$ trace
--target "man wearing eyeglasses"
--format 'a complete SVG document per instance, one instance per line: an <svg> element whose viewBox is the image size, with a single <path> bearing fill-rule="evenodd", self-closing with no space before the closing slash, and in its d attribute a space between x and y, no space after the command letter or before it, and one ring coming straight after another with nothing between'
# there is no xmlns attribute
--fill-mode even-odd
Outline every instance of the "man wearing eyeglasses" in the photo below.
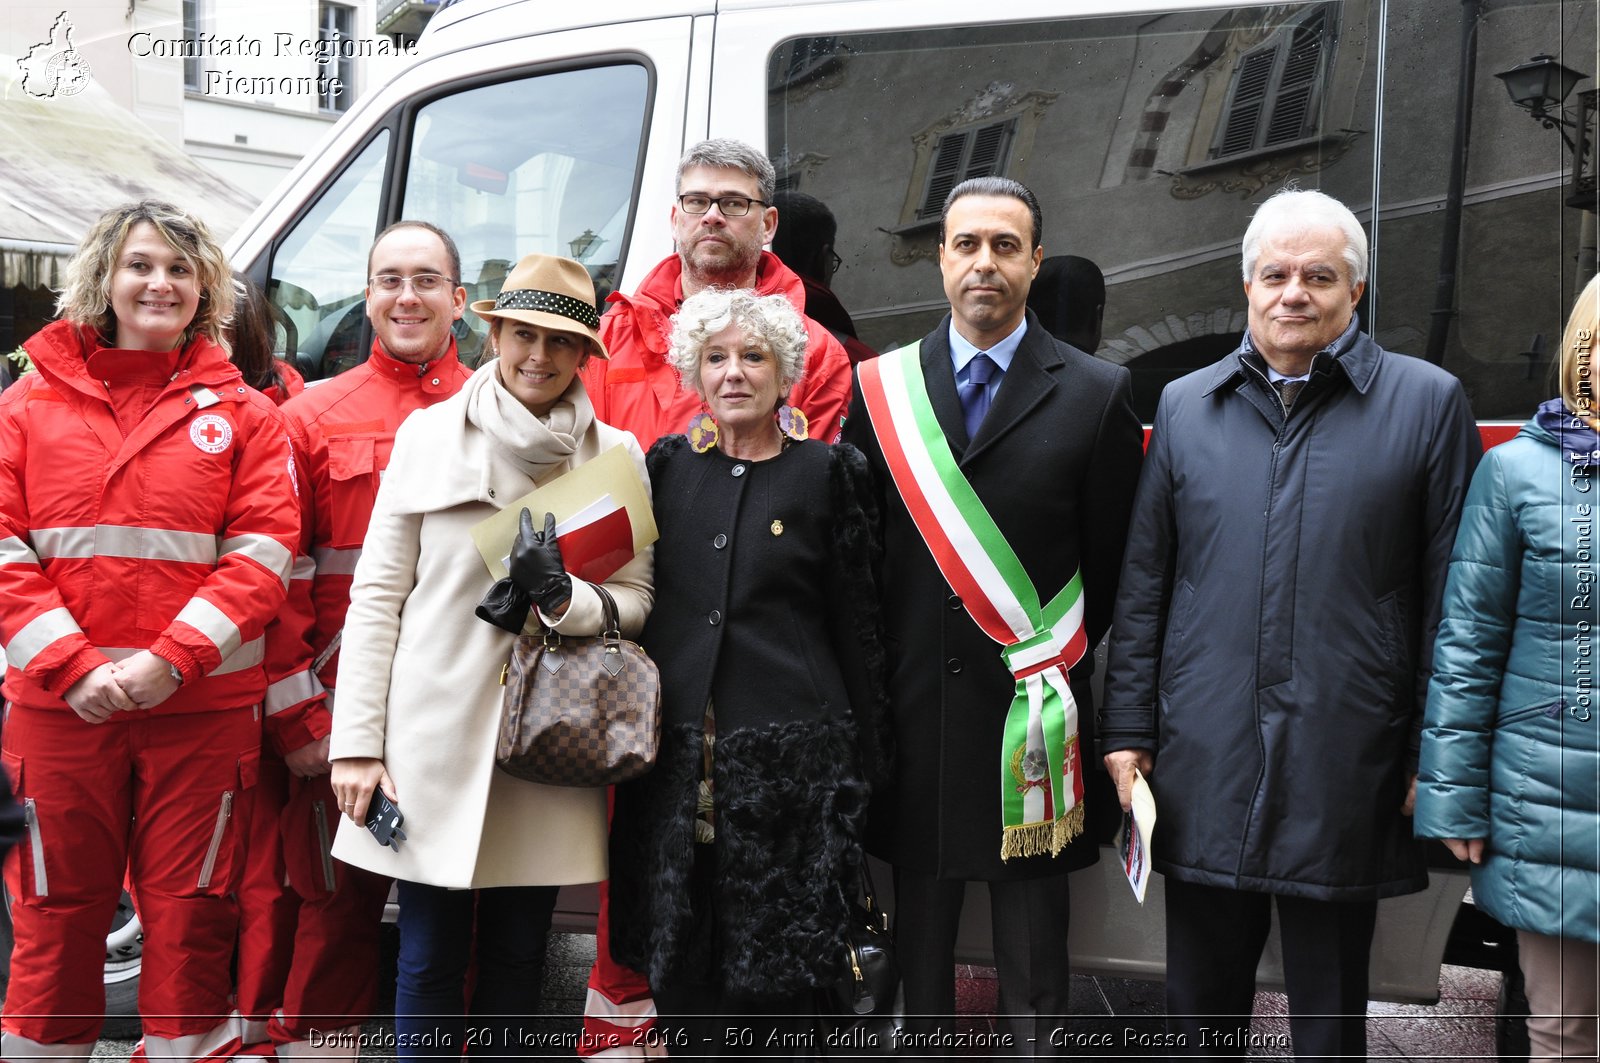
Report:
<svg viewBox="0 0 1600 1063"><path fill-rule="evenodd" d="M396 431L408 414L455 395L471 374L460 362L452 326L464 313L458 248L445 232L423 221L400 221L380 232L369 253L365 308L376 335L367 361L304 392L283 406L300 468L303 535L284 614L266 631L269 686L264 707L263 778L250 826L251 848L241 906L238 994L247 1045L257 1054L303 1055L315 1033L319 1058L357 1051L359 1025L376 1005L380 926L390 884L386 878L332 860L328 850L341 813L328 782L328 743L342 631L352 577Z"/></svg>
<svg viewBox="0 0 1600 1063"><path fill-rule="evenodd" d="M662 435L683 433L700 409L699 396L682 388L677 372L666 360L671 319L684 299L708 287L753 288L761 295L784 295L804 317L808 334L805 372L787 399L807 416L809 436L831 442L839 436L851 394L851 363L842 345L825 327L805 314L805 289L801 278L764 247L777 231L780 216L772 204L777 176L766 154L736 139L712 139L693 145L680 160L671 222L676 253L659 262L633 294L611 293L599 330L611 359L591 359L581 374L599 420L631 432L646 451ZM656 1012L645 977L612 961L609 948L609 893L601 884L596 962L590 975L580 1056L633 1058L666 1053L648 1044Z"/></svg>
<svg viewBox="0 0 1600 1063"><path fill-rule="evenodd" d="M806 290L799 276L764 248L777 232L780 217L774 205L775 171L764 153L736 139L712 139L693 145L680 161L671 222L676 252L657 265L633 294L613 292L599 329L612 359L592 359L581 374L600 421L631 431L646 450L661 435L682 433L699 409L699 398L681 388L677 373L665 360L670 319L684 298L708 287L751 288L763 295L782 294L804 315ZM830 442L837 438L850 397L850 361L841 345L827 329L807 315L808 344L805 373L788 400L807 415L810 436Z"/></svg>

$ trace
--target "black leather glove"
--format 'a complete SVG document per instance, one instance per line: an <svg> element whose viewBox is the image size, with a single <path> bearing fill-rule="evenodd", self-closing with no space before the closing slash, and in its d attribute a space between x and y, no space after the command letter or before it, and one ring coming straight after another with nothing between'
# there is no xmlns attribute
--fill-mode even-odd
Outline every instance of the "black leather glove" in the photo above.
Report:
<svg viewBox="0 0 1600 1063"><path fill-rule="evenodd" d="M521 634L532 605L532 600L526 591L519 587L508 577L495 582L475 609L475 616L512 634Z"/></svg>
<svg viewBox="0 0 1600 1063"><path fill-rule="evenodd" d="M509 572L511 580L526 592L545 614L551 616L571 599L572 579L565 570L555 531L556 522L552 513L545 514L543 531L535 531L529 510L525 508L521 511L519 533L512 547L509 562Z"/></svg>

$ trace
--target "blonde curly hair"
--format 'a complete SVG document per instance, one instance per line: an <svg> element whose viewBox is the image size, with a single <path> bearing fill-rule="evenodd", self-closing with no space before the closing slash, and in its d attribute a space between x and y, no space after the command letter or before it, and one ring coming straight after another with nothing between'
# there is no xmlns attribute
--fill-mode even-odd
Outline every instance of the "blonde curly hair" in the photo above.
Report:
<svg viewBox="0 0 1600 1063"><path fill-rule="evenodd" d="M787 298L779 295L762 296L749 289L708 288L687 298L673 318L668 359L677 371L683 387L705 398L700 381L701 360L707 340L734 324L748 339L756 339L768 347L777 362L780 394L786 397L803 376L807 342L805 321Z"/></svg>
<svg viewBox="0 0 1600 1063"><path fill-rule="evenodd" d="M200 302L194 318L184 332L184 345L200 334L219 344L224 343L224 330L231 320L237 292L231 269L222 250L202 220L168 203L156 200L141 200L106 211L90 229L65 269L65 285L58 294L56 309L58 316L80 326L94 327L107 339L115 336L116 324L111 302L111 284L116 262L133 226L149 222L173 251L185 258L194 269Z"/></svg>

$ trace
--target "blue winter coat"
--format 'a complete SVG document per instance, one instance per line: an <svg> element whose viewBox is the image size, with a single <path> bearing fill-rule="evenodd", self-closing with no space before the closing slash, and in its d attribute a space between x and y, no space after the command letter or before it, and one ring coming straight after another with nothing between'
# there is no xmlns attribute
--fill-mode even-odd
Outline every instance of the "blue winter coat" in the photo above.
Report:
<svg viewBox="0 0 1600 1063"><path fill-rule="evenodd" d="M1552 433L1530 420L1512 441L1488 451L1472 482L1452 556L1426 711L1414 829L1421 837L1486 839L1484 862L1471 870L1476 905L1509 927L1591 941L1600 940L1600 697L1594 685L1600 599L1595 593L1600 473L1568 462Z"/></svg>

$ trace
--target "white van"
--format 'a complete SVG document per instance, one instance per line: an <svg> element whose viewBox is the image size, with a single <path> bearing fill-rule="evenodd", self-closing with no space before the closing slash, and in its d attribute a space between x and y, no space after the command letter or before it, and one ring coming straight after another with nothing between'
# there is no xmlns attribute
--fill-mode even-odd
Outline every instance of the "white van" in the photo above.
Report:
<svg viewBox="0 0 1600 1063"><path fill-rule="evenodd" d="M529 0L464 0L437 11L421 39L418 60L356 105L231 240L232 261L264 286L285 324L286 349L313 380L359 362L371 343L362 305L367 247L376 231L401 217L430 220L458 241L469 299L493 297L512 262L532 251L570 255L587 264L601 293L631 288L672 248L668 220L679 154L705 136L733 136L768 149L783 188L821 199L838 220L833 286L865 344L881 351L924 335L945 311L935 257L939 203L957 180L996 172L1028 183L1043 203L1045 254L1087 258L1107 282L1099 354L1134 371L1136 404L1148 422L1163 383L1234 348L1245 321L1236 247L1256 201L1288 180L1330 191L1370 222L1375 256L1362 320L1384 346L1440 362L1465 380L1480 418L1521 418L1550 392L1546 337L1557 336L1575 283L1569 255L1585 220L1566 201L1594 191L1571 183L1560 141L1512 103L1494 76L1546 51L1580 66L1596 56L1593 1L1343 0L1269 4L1198 0L1015 0L993 7L954 0L617 0L591 6ZM1086 973L1159 978L1164 970L1161 897L1137 906L1113 858L1074 879L1071 958ZM1427 892L1382 904L1371 991L1382 1000L1437 1000L1439 968L1467 886L1463 872L1444 869ZM969 903L963 956L980 960L987 948L987 903ZM459 329L469 362L482 342L483 324L470 315ZM1274 945L1260 971L1265 986L1282 980ZM569 893L568 915L582 921L585 899Z"/></svg>

